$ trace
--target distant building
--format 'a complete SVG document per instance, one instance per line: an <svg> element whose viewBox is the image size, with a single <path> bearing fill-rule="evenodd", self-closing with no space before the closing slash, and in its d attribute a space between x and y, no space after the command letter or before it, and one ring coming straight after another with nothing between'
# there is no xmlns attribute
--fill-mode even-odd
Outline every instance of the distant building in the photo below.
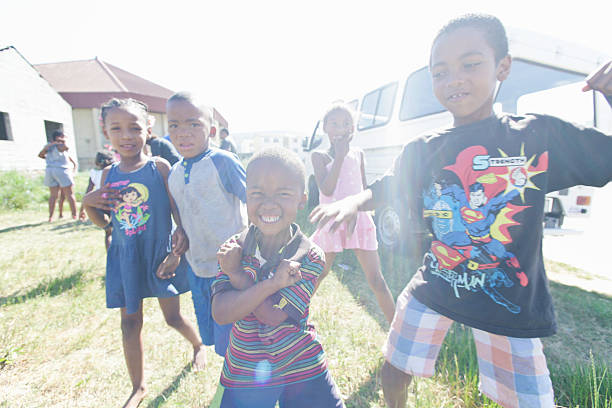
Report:
<svg viewBox="0 0 612 408"><path fill-rule="evenodd" d="M302 152L301 146L303 138L307 135L300 133L285 131L256 131L258 132L238 133L230 133L236 143L239 154L247 157L265 146L274 145L280 145L299 154Z"/></svg>
<svg viewBox="0 0 612 408"><path fill-rule="evenodd" d="M40 64L35 65L36 69L40 72L72 107L72 113L74 124L79 164L87 168L93 166L95 155L108 141L104 138L99 121L100 111L99 107L113 97L120 98L134 98L147 104L151 113L155 118L153 133L161 137L167 134L166 100L175 92L96 58L88 60ZM228 127L227 122L220 113L213 109L213 116L217 126Z"/></svg>
<svg viewBox="0 0 612 408"><path fill-rule="evenodd" d="M155 119L153 132L160 136L164 136L167 131L167 121L165 113L165 104L168 97L172 95L173 91L130 73L98 59L98 58L87 60L41 64L34 66L71 106L78 154L79 165L85 167L92 167L97 151L103 148L108 142L103 136L99 122L100 106L113 97L122 98L133 98L145 102Z"/></svg>
<svg viewBox="0 0 612 408"><path fill-rule="evenodd" d="M62 97L14 47L0 48L0 170L40 170L45 168L45 160L38 158L38 153L50 138L53 131L57 129L62 129L67 137L67 144L71 147L70 154L76 158L78 151L75 146L71 106Z"/></svg>

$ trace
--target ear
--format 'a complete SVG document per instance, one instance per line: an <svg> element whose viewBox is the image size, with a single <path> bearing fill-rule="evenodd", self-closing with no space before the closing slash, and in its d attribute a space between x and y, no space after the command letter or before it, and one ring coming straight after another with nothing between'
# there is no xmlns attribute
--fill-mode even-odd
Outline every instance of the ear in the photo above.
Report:
<svg viewBox="0 0 612 408"><path fill-rule="evenodd" d="M304 192L298 206L298 209L301 210L305 208L307 201L308 197L306 192Z"/></svg>
<svg viewBox="0 0 612 408"><path fill-rule="evenodd" d="M105 138L106 139L110 141L110 139L108 135L108 133L105 127L106 126L102 126L102 132Z"/></svg>
<svg viewBox="0 0 612 408"><path fill-rule="evenodd" d="M507 55L501 59L497 66L496 73L496 77L498 81L502 81L506 80L510 73L511 69L511 65L512 59L510 55L509 54Z"/></svg>

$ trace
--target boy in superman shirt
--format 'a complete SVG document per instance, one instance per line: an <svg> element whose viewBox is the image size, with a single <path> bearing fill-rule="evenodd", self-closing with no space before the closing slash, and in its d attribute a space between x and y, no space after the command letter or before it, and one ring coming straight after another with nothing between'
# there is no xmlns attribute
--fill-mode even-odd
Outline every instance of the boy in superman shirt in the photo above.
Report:
<svg viewBox="0 0 612 408"><path fill-rule="evenodd" d="M612 179L612 138L593 128L585 128L551 116L534 114L516 115L493 113L493 104L498 82L503 82L510 75L511 59L504 27L496 17L485 15L466 15L448 22L434 39L430 56L430 70L434 92L440 102L454 117L453 127L413 139L405 146L390 172L361 193L313 210L311 221L324 225L332 219L332 230L345 221L353 225L357 212L370 210L388 200L401 202L415 214L414 221L434 235L432 245L423 255L423 263L397 300L395 314L383 352L386 360L380 372L385 399L389 407L405 407L408 386L413 376L432 377L440 347L453 320L472 327L476 345L480 375L480 391L504 407L554 407L553 390L540 338L554 334L557 327L542 256L543 209L546 193L580 185L603 186ZM602 92L610 104L612 92L612 62L608 63L587 79L586 91L592 89Z"/></svg>

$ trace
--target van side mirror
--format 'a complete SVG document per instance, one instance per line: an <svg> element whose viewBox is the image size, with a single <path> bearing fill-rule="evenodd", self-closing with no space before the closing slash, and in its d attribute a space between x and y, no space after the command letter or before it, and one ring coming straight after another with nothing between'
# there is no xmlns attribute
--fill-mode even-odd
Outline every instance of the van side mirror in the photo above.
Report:
<svg viewBox="0 0 612 408"><path fill-rule="evenodd" d="M315 137L315 138L312 143L309 150L313 150L319 146L322 142L323 141L322 137Z"/></svg>

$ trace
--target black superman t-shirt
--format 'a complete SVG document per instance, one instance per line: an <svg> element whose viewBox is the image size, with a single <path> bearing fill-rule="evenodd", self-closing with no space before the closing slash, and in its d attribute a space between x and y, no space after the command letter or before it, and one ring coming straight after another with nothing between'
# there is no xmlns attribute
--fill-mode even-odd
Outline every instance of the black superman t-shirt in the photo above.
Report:
<svg viewBox="0 0 612 408"><path fill-rule="evenodd" d="M468 125L453 128L415 139L405 146L390 172L370 186L375 201L394 200L409 208L414 223L420 223L432 233L433 240L423 257L423 264L408 285L409 290L420 301L432 309L454 320L491 333L515 337L540 337L552 335L556 330L555 317L542 257L543 211L546 193L578 185L602 186L612 179L612 138L595 129L582 127L545 115L512 116L503 114Z"/></svg>

